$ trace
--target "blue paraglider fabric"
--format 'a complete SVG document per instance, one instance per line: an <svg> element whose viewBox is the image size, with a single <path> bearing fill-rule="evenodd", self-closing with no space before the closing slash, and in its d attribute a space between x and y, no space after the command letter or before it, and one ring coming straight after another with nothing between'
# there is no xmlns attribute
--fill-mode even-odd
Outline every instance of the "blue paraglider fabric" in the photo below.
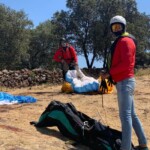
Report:
<svg viewBox="0 0 150 150"><path fill-rule="evenodd" d="M0 92L0 105L7 104L23 103L33 103L37 101L37 99L31 96L16 95L14 95L4 92Z"/></svg>
<svg viewBox="0 0 150 150"><path fill-rule="evenodd" d="M74 92L79 93L93 92L97 92L99 89L100 85L99 81L95 79L92 77L85 76L81 70L80 71L80 75L78 78L78 74L76 70L69 70L66 75L66 81L70 83L74 91Z"/></svg>

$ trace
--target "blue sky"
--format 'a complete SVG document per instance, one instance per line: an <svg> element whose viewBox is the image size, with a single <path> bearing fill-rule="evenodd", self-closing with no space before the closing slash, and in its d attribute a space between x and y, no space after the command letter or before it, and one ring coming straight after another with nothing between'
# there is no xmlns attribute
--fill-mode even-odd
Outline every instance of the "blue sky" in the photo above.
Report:
<svg viewBox="0 0 150 150"><path fill-rule="evenodd" d="M52 19L51 18L56 11L65 10L66 8L66 0L0 0L0 3L3 4L4 4L9 7L18 11L21 10L22 10L27 14L28 18L32 20L35 26L36 26L41 22L43 22L48 19ZM140 12L146 12L146 14L150 14L150 0L136 0L138 8Z"/></svg>
<svg viewBox="0 0 150 150"><path fill-rule="evenodd" d="M65 10L66 8L66 0L0 0L0 3L3 4L4 4L9 7L18 11L21 10L23 10L30 20L32 20L35 26L40 25L38 24L47 20L47 19L51 19L51 18L56 11Z"/></svg>
<svg viewBox="0 0 150 150"><path fill-rule="evenodd" d="M0 0L0 4L3 4L9 7L18 11L21 10L23 10L29 19L33 22L35 26L39 25L39 23L41 23L51 18L56 11L65 10L66 10L66 0ZM150 0L136 0L137 4L137 7L140 12L144 12L148 15L150 15ZM86 62L85 64L84 58L79 56L79 65L82 69L82 67L86 67ZM94 66L99 67L103 66L102 65L102 63L100 62L95 62Z"/></svg>

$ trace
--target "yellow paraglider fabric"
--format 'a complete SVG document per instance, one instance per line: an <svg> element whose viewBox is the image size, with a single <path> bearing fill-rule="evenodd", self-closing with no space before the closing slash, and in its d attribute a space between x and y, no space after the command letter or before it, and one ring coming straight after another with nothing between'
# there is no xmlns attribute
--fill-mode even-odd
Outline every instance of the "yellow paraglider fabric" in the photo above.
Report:
<svg viewBox="0 0 150 150"><path fill-rule="evenodd" d="M70 83L68 82L64 82L62 86L61 91L65 93L73 93L74 92L72 87ZM107 84L108 91L104 91L106 92L102 94L111 94L113 91L114 86L113 85L111 86L107 83L107 79L105 79ZM102 91L101 86L97 92L98 93L102 93ZM101 75L98 79L98 80L101 84ZM94 93L96 93L95 91ZM90 91L90 93L91 93L91 92Z"/></svg>
<svg viewBox="0 0 150 150"><path fill-rule="evenodd" d="M61 91L67 93L72 93L73 91L71 84L67 82L64 82L62 86Z"/></svg>
<svg viewBox="0 0 150 150"><path fill-rule="evenodd" d="M106 92L102 94L111 94L113 91L114 85L110 85L109 86L108 81L109 80L105 79L107 85L108 91L104 91ZM100 86L99 91L101 94L102 92L102 88ZM99 82L101 82L101 75L98 79Z"/></svg>

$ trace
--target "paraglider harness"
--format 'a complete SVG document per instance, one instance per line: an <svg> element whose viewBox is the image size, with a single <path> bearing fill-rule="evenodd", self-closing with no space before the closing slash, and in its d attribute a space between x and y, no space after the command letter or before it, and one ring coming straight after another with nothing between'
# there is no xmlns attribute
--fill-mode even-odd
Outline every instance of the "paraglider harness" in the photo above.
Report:
<svg viewBox="0 0 150 150"><path fill-rule="evenodd" d="M127 32L126 32L124 33L116 39L113 43L110 48L110 50L107 57L106 64L106 71L109 71L110 67L111 69L111 64L113 57L116 46L118 42L121 38L128 37L132 39L134 42L136 46L137 44L135 37Z"/></svg>
<svg viewBox="0 0 150 150"><path fill-rule="evenodd" d="M30 124L33 125L38 128L45 127L51 127L56 126L62 134L63 135L78 143L81 143L87 146L93 150L120 150L122 135L122 133L118 130L111 128L108 126L104 125L100 122L77 110L75 106L71 103L62 103L61 101L53 100L48 105L41 115L38 122L34 121L31 121ZM133 148L133 143L132 146Z"/></svg>
<svg viewBox="0 0 150 150"><path fill-rule="evenodd" d="M111 68L111 64L113 57L116 46L118 42L121 38L128 37L132 39L133 39L133 40L136 46L137 44L135 37L127 32L124 33L115 40L111 46L109 51L106 55L104 62L106 62L103 69L102 73L108 73L110 68ZM114 82L111 76L107 79L109 80L107 81L109 86L112 86L116 84L116 82ZM107 85L105 80L102 80L101 85L101 86L103 89L103 91L107 90Z"/></svg>

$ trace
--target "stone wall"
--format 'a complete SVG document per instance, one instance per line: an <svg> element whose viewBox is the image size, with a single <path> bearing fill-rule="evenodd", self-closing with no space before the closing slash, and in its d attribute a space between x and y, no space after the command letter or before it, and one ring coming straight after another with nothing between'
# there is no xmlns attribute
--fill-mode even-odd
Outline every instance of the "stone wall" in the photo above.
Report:
<svg viewBox="0 0 150 150"><path fill-rule="evenodd" d="M63 83L62 72L60 69L56 69L52 70L52 71L39 68L37 69L31 70L25 69L13 71L11 70L4 70L0 71L0 86L3 87L13 88L28 87L36 85L45 84L43 83L54 84L61 84ZM92 76L90 77L98 78L100 70L98 69L82 69L83 73L87 76Z"/></svg>
<svg viewBox="0 0 150 150"><path fill-rule="evenodd" d="M62 82L63 82L62 75L62 71L59 69L58 69L51 71L43 69L35 69L33 70L24 69L15 71L9 70L4 70L0 71L0 86L2 86L11 88L18 87L16 88L24 87L28 87L36 85L39 85L44 83L59 84Z"/></svg>

